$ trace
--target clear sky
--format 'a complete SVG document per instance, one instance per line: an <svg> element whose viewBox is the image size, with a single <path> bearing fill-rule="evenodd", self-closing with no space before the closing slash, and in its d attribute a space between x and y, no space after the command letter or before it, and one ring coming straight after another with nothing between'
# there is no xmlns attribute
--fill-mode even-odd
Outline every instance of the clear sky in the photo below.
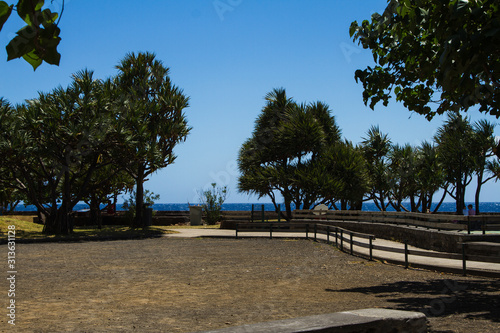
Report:
<svg viewBox="0 0 500 333"><path fill-rule="evenodd" d="M258 202L256 198L237 192L237 156L242 143L251 136L255 120L264 105L264 96L274 88L282 87L298 102L323 101L329 105L344 137L356 143L360 142L372 125L379 125L382 132L387 133L394 143L418 145L424 140L430 141L445 117L437 117L430 123L422 116L411 113L393 100L387 108L380 105L373 111L362 103L362 87L354 81L354 71L373 64L371 53L353 43L348 34L351 21L367 19L375 12L382 12L386 5L386 0L357 0L343 1L321 0L191 0L175 1L169 0L121 1L67 0L60 25L62 40L59 47L62 57L60 67L44 64L35 71L24 60L0 61L0 95L14 103L21 103L26 99L36 97L38 91L47 92L60 85L67 86L73 73L86 68L94 70L96 77L104 79L117 73L115 66L129 52L151 51L171 70L171 78L190 98L190 107L185 110L189 124L193 129L187 140L175 149L178 158L175 163L151 176L145 187L161 196L160 203L194 203L198 201L197 191L213 182L228 186L230 193L227 203ZM5 46L21 26L18 16L12 16L0 33L0 59L6 59ZM481 201L500 201L500 184L491 182L483 188ZM472 121L482 119L497 122L496 118L469 111ZM56 0L49 6L53 11L60 12L60 0ZM472 202L475 188L469 187L466 200ZM500 126L495 133L500 136Z"/></svg>

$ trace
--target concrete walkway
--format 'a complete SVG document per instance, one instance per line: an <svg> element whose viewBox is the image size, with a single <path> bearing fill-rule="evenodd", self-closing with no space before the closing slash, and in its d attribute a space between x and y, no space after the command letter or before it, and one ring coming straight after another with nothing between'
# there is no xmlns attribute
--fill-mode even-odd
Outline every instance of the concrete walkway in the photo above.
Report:
<svg viewBox="0 0 500 333"><path fill-rule="evenodd" d="M409 254L408 260L410 267L422 268L439 271L459 274L463 274L463 264L462 260L417 256ZM236 234L235 230L217 229L196 229L188 228L186 229L170 229L178 233L172 234L165 234L164 237L173 238L191 238L206 237L229 238L235 238ZM500 264L483 262L466 261L467 274L492 277L500 277ZM377 250L373 250L373 258L395 264L405 265L405 258L404 253L399 253ZM381 246L404 250L404 244L392 241L377 238L373 242L373 246ZM273 231L272 238L306 238L306 233L302 232L283 232ZM238 238L270 238L269 232L238 232ZM365 257L369 257L369 249L354 245L352 249L354 254L361 255ZM417 250L431 253L435 251L426 250L411 246L407 246L409 250ZM344 252L350 253L350 244L344 240ZM322 234L317 234L317 240L327 241L327 236ZM368 244L368 239L358 238L354 237L354 241ZM308 232L309 239L314 239L314 233ZM330 236L330 242L335 242L335 237Z"/></svg>

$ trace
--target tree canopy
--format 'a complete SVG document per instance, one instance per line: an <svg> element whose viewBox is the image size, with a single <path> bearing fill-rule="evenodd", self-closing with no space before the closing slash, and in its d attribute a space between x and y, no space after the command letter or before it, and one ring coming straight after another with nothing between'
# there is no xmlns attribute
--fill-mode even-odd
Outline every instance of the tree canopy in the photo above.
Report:
<svg viewBox="0 0 500 333"><path fill-rule="evenodd" d="M167 69L150 53L128 54L120 64L118 76L105 80L95 79L92 71L84 70L74 75L72 82L67 88L58 87L49 93L39 93L39 97L13 107L5 99L0 99L0 180L0 203L5 206L18 200L20 192L25 203L34 205L45 222L45 232L50 233L71 233L72 209L81 200L90 202L92 209L99 209L100 204L125 189L130 190L131 179L136 185L137 200L136 219L142 222L143 184L148 175L174 162L173 149L177 143L184 141L189 131L183 110L188 104L188 99L170 80Z"/></svg>
<svg viewBox="0 0 500 333"><path fill-rule="evenodd" d="M500 5L497 0L454 0L450 1L430 0L413 1L409 0L390 0L383 14L374 13L370 20L364 20L360 26L355 20L350 26L350 36L366 49L370 49L377 66L355 71L355 77L364 87L363 96L364 102L372 108L381 101L386 106L392 94L410 110L426 116L430 120L437 114L442 114L448 111L466 111L473 106L478 106L481 112L488 113L498 118L500 114L499 90L500 84Z"/></svg>
<svg viewBox="0 0 500 333"><path fill-rule="evenodd" d="M238 164L241 174L238 186L240 191L256 194L260 197L269 196L276 207L276 199L275 192L280 193L284 200L286 212L286 219L291 219L291 207L292 203L297 207L308 209L320 199L328 187L330 196L339 191L339 183L328 177L334 174L329 172L326 164L327 156L331 157L333 153L326 154L328 147L340 142L340 131L327 105L320 102L305 104L298 104L291 98L287 96L285 89L275 89L266 95L266 103L255 123L255 129L251 137L243 145L239 152Z"/></svg>
<svg viewBox="0 0 500 333"><path fill-rule="evenodd" d="M136 182L136 225L143 226L142 215L144 203L143 197L144 193L143 184L147 176L173 163L177 157L172 150L179 143L185 141L191 129L187 124L187 120L183 110L189 106L189 97L184 95L183 90L173 84L169 76L169 68L165 67L161 61L157 60L154 54L146 52L137 54L131 53L126 55L117 67L119 71L116 81L122 99L117 104L119 122L130 135L130 143L127 147L127 158L122 161L122 167Z"/></svg>

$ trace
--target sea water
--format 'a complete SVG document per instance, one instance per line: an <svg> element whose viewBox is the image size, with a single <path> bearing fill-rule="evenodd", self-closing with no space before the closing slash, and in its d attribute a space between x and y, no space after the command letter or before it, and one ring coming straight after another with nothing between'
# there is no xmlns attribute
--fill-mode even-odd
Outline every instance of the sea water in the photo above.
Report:
<svg viewBox="0 0 500 333"><path fill-rule="evenodd" d="M273 211L275 206L271 203L254 203L256 204L248 203L224 203L221 210L228 211L251 211L253 204L254 209L260 211L264 205L264 211ZM189 204L185 203L159 203L153 205L153 209L157 211L185 211L189 210ZM480 205L480 211L484 213L489 212L496 213L500 213L500 202L482 202ZM441 212L455 212L455 202L443 202L438 211ZM379 210L374 203L366 202L363 205L363 211L377 211ZM36 211L35 206L25 206L21 204L16 207L16 211ZM89 207L85 204L77 204L74 208L75 211L82 210L87 210ZM122 205L118 203L117 210L123 210ZM410 205L408 202L403 205L409 209ZM280 207L282 211L286 208L283 203ZM388 207L387 211L394 211L393 207ZM435 207L437 203L433 203L432 210ZM466 205L470 204L475 205L471 202L467 202Z"/></svg>

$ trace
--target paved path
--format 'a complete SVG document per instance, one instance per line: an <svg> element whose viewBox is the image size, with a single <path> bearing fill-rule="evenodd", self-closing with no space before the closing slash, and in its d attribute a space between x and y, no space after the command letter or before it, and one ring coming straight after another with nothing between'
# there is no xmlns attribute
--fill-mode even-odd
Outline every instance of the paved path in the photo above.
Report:
<svg viewBox="0 0 500 333"><path fill-rule="evenodd" d="M463 270L463 264L462 260L416 256L410 254L408 260L411 267L419 267L438 271L442 271L462 274ZM171 229L177 233L164 235L164 237L175 238L221 237L226 238L235 238L236 233L235 230L218 229L190 229ZM500 264L482 262L466 261L467 274L500 277ZM405 261L404 253L399 253L377 250L373 250L373 258L397 264L404 265ZM381 246L399 249L404 249L404 244L401 243L377 238L373 242L373 246ZM302 232L281 232L273 231L272 238L305 238L306 234ZM256 237L269 238L269 232L239 232L237 237L242 238ZM370 249L354 245L353 248L353 253L362 255L368 258ZM411 246L407 246L409 250L417 250L427 252L435 252ZM317 239L326 241L328 236L321 234L317 234ZM344 251L350 253L350 245L344 241ZM368 244L368 239L354 238L355 242L356 241ZM314 234L310 232L309 236L310 240L314 238ZM330 241L335 241L334 237L330 236Z"/></svg>

